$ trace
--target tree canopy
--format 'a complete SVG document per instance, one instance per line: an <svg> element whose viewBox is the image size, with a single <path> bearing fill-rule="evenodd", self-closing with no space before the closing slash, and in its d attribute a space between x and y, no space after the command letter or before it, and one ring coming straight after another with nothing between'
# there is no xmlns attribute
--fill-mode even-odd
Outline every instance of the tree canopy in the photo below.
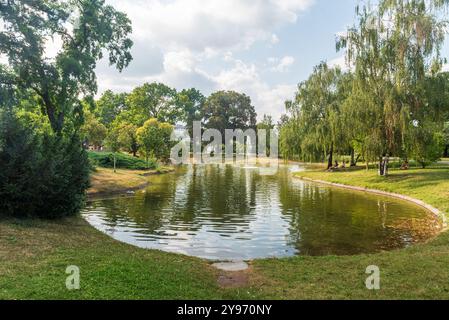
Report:
<svg viewBox="0 0 449 320"><path fill-rule="evenodd" d="M205 127L219 130L224 138L225 134L225 129L240 129L244 130L250 128L256 129L257 119L257 115L254 107L251 103L251 99L247 95L235 92L236 91L219 91L210 95L205 102L202 114Z"/></svg>
<svg viewBox="0 0 449 320"><path fill-rule="evenodd" d="M0 3L0 20L4 27L0 33L0 52L8 57L9 66L0 70L2 74L1 78L7 81L1 86L10 85L18 89L31 90L39 97L38 104L48 117L53 131L59 133L63 130L65 118L82 113L82 108L79 100L79 96L93 96L97 90L95 70L96 62L103 57L104 51L108 54L111 65L115 65L120 71L128 65L132 58L130 52L132 42L128 37L132 30L130 21L125 14L115 10L112 6L105 5L104 0L54 1L40 1L11 0ZM46 57L46 45L49 40L58 36L62 44L54 59Z"/></svg>
<svg viewBox="0 0 449 320"><path fill-rule="evenodd" d="M448 119L448 74L440 72L446 60L442 57L441 51L447 30L448 22L443 12L449 1L405 0L382 0L376 5L363 4L356 7L357 23L337 39L337 50L345 50L346 64L352 69L344 75L336 69L329 69L324 63L317 66L309 79L299 85L295 99L287 104L288 120L281 125L281 151L285 154L295 154L306 160L322 159L318 152L325 153L330 161L332 152L336 151L340 154L357 153L367 161L379 160L381 169L387 165L388 156L413 157L423 165L436 160L442 154L443 126ZM295 136L301 143L294 143Z"/></svg>
<svg viewBox="0 0 449 320"><path fill-rule="evenodd" d="M178 96L176 90L162 83L145 83L145 84L134 89L127 98L127 102L129 106L129 116L134 124L141 126L144 122L150 118L154 118L160 121L174 124L178 120L183 117L183 111L178 102Z"/></svg>

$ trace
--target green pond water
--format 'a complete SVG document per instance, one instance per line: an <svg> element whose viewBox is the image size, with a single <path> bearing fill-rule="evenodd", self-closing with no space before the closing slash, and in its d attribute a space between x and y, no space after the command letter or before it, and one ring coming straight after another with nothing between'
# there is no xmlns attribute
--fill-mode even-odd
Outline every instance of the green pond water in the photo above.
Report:
<svg viewBox="0 0 449 320"><path fill-rule="evenodd" d="M95 227L118 240L144 248L156 249L214 260L244 260L273 257L286 257L296 255L339 255L369 253L406 247L431 238L440 230L441 226L437 218L423 208L401 200L304 182L292 177L292 171L303 170L300 166L282 166L277 169L262 167L249 167L226 165L199 165L180 167L175 173L149 177L150 183L148 188L131 196L90 202L83 212L84 218Z"/></svg>

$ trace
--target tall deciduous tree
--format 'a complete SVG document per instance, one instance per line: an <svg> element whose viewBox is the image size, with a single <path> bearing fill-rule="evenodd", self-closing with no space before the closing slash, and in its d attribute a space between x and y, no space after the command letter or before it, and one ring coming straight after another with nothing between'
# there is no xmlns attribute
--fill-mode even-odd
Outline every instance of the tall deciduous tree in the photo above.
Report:
<svg viewBox="0 0 449 320"><path fill-rule="evenodd" d="M254 107L251 103L251 99L247 95L235 92L236 91L219 91L210 95L205 102L203 110L203 118L205 127L219 130L224 138L226 129L240 129L244 130L250 128L255 129L257 122L257 115Z"/></svg>
<svg viewBox="0 0 449 320"><path fill-rule="evenodd" d="M443 156L447 158L448 156L449 158L449 122L447 122L444 124L443 133L443 137L444 151Z"/></svg>
<svg viewBox="0 0 449 320"><path fill-rule="evenodd" d="M258 135L257 138L259 138L259 134L260 134L259 130L265 130L266 135L265 137L265 141L269 142L271 141L271 137L272 131L270 131L275 129L275 125L272 116L265 114L264 115L262 121L257 124ZM271 153L271 143L267 143L266 149L268 157Z"/></svg>
<svg viewBox="0 0 449 320"><path fill-rule="evenodd" d="M130 120L136 125L141 126L150 118L154 118L162 122L167 122L172 124L181 119L183 115L183 111L178 102L176 90L161 83L145 83L145 84L134 89L127 98L127 102L130 108L129 113Z"/></svg>
<svg viewBox="0 0 449 320"><path fill-rule="evenodd" d="M106 126L101 123L90 111L84 110L84 123L82 126L80 131L81 137L87 145L91 145L97 148L101 147L107 135L107 130Z"/></svg>
<svg viewBox="0 0 449 320"><path fill-rule="evenodd" d="M178 95L178 101L184 113L184 116L187 128L191 137L193 134L193 121L202 121L202 111L206 98L200 91L194 88L189 89L185 89L181 91Z"/></svg>
<svg viewBox="0 0 449 320"><path fill-rule="evenodd" d="M127 106L126 102L127 94L123 93L116 94L110 90L106 90L102 95L99 100L96 101L95 106L95 113L101 122L106 126L110 126L115 119L116 119L118 115L127 110Z"/></svg>
<svg viewBox="0 0 449 320"><path fill-rule="evenodd" d="M323 154L328 160L328 168L333 167L333 156L340 144L340 133L342 129L340 122L340 101L338 98L338 82L342 72L338 69L329 68L325 62L315 67L313 74L308 79L299 85L295 100L289 106L289 110L294 116L300 128L301 135L301 151L304 157L314 161Z"/></svg>
<svg viewBox="0 0 449 320"><path fill-rule="evenodd" d="M132 153L136 158L139 146L137 139L137 131L138 127L131 123L123 122L125 123L117 123L115 128L118 132L118 140L122 148L127 152Z"/></svg>
<svg viewBox="0 0 449 320"><path fill-rule="evenodd" d="M141 152L144 154L147 162L150 158L154 157L159 160L168 161L173 143L171 140L171 136L174 129L172 125L168 123L159 122L157 119L153 118L146 121L144 125L137 130L137 140L139 144Z"/></svg>
<svg viewBox="0 0 449 320"><path fill-rule="evenodd" d="M33 90L39 97L40 105L48 117L54 132L60 133L63 129L65 119L73 115L74 111L81 112L79 97L93 95L97 89L95 72L96 62L103 57L104 52L109 53L109 61L121 71L131 60L130 49L133 43L127 36L132 32L130 21L125 14L117 11L111 6L105 5L104 0L47 1L9 0L0 2L0 18L3 28L0 32L0 53L7 55L11 72L15 76L11 79L15 87ZM46 54L46 45L49 40L56 37L60 38L62 45L54 59L47 59Z"/></svg>

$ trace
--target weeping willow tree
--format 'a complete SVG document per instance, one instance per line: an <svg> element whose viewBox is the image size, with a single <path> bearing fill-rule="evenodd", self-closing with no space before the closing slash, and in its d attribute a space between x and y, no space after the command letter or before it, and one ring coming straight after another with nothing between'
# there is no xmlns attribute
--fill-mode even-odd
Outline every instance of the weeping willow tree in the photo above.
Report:
<svg viewBox="0 0 449 320"><path fill-rule="evenodd" d="M341 142L346 141L343 137L340 110L340 103L338 85L342 75L341 69L335 68L329 68L326 63L322 63L315 67L311 76L305 81L299 84L298 88L294 101L287 104L288 110L291 115L290 121L281 132L281 151L283 143L290 144L291 137L295 137L300 145L297 148L300 156L303 160L312 161L327 159L328 164L328 168L332 167L334 154L342 148Z"/></svg>
<svg viewBox="0 0 449 320"><path fill-rule="evenodd" d="M282 115L281 119L278 123L279 135L279 150L281 155L285 160L292 159L301 159L301 143L300 136L302 135L301 128L298 124L298 118L299 116L297 107L295 108L292 100L287 100L285 103L285 107L288 114Z"/></svg>
<svg viewBox="0 0 449 320"><path fill-rule="evenodd" d="M447 24L443 14L449 4L449 0L381 0L376 8L368 5L358 6L356 10L358 22L337 40L337 50L346 50L346 59L348 64L355 66L353 88L352 93L345 103L344 109L353 121L353 125L349 126L351 136L356 138L366 159L370 160L379 159L379 175L386 175L388 171L388 155L403 155L411 145L417 146L416 130L424 130L428 122L429 109L433 107L428 104L428 93L425 89L426 80L440 72L444 61L440 54L444 41ZM427 144L429 139L424 139L417 143Z"/></svg>

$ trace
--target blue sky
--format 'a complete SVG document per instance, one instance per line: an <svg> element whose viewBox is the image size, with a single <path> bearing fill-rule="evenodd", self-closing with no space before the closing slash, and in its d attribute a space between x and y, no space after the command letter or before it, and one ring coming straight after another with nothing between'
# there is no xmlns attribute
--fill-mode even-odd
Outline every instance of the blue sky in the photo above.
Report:
<svg viewBox="0 0 449 320"><path fill-rule="evenodd" d="M121 74L109 67L105 61L101 62L97 69L100 93L109 88L117 92L130 91L134 87L145 82L160 81L179 89L195 87L207 95L216 90L235 90L249 95L260 117L265 113L272 114L276 120L284 111L284 101L293 97L297 84L308 77L314 66L323 61L328 61L332 65L344 63L343 52L337 53L335 47L335 35L354 23L356 0L155 0L106 0L118 9L127 13L133 22L134 60L127 70Z"/></svg>
<svg viewBox="0 0 449 320"><path fill-rule="evenodd" d="M262 45L256 46L255 50L248 51L241 54L242 58L249 61L254 58L263 59L269 56L282 56L289 55L295 57L295 62L289 70L289 72L273 74L266 79L272 84L286 82L295 83L306 78L311 72L314 66L318 64L323 60L331 61L342 56L343 52L337 53L335 46L335 37L337 32L344 31L354 20L354 10L357 0L340 0L336 1L328 0L318 0L306 11L299 15L297 23L288 25L280 30L277 34L281 41L275 46L268 48Z"/></svg>

